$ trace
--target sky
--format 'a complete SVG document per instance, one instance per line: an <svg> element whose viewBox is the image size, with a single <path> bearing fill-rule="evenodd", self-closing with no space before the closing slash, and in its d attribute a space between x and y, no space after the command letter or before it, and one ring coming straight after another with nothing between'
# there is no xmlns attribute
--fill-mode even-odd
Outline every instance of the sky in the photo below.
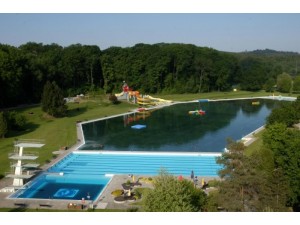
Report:
<svg viewBox="0 0 300 225"><path fill-rule="evenodd" d="M133 46L138 43L154 44L163 42L168 43L181 43L192 44L204 47L210 47L222 51L235 52L250 51L258 49L272 49L280 51L287 51L300 52L300 13L293 14L289 13L190 13L83 13L64 13L60 14L54 13L0 13L0 43L18 46L30 42L34 42L46 44L56 43L65 47L70 45L79 43L85 45L97 45L103 50L112 46L129 47Z"/></svg>

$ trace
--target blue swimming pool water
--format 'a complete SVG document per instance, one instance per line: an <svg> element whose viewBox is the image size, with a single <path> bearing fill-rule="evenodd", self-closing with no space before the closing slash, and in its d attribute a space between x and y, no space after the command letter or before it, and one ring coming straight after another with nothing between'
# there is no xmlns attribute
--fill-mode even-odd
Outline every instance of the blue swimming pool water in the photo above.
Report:
<svg viewBox="0 0 300 225"><path fill-rule="evenodd" d="M110 179L107 175L133 174L144 175L157 175L162 168L166 170L171 174L189 176L193 169L195 176L217 176L217 172L221 167L215 163L215 156L211 155L189 154L191 155L179 154L146 154L138 153L134 154L128 153L121 154L94 152L75 152L70 154L65 158L50 168L31 183L28 187L13 194L10 198L27 198L50 199L71 199L80 200L89 196L93 201L97 198Z"/></svg>
<svg viewBox="0 0 300 225"><path fill-rule="evenodd" d="M78 153L74 152L67 158L49 169L48 171L52 173L57 173L62 172L69 175L75 175L79 177L92 176L102 176L106 174L130 174L153 175L157 175L161 168L165 168L170 173L176 175L190 175L192 169L193 171L200 176L217 176L217 170L221 167L215 163L215 156L211 155L189 154L151 154L127 153L119 154L98 152Z"/></svg>
<svg viewBox="0 0 300 225"><path fill-rule="evenodd" d="M95 200L99 195L103 189L107 184L109 182L110 178L102 176L98 177L93 176L89 176L81 177L82 176L64 174L64 175L44 173L30 183L24 186L24 189L19 190L10 197L13 198L22 198L45 199L57 199L80 200L83 198L87 199L87 196L89 196L91 200Z"/></svg>

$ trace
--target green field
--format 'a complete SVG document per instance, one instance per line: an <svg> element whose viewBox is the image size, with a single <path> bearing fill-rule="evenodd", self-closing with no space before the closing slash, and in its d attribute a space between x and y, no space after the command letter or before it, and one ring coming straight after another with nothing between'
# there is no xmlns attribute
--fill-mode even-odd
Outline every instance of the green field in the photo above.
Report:
<svg viewBox="0 0 300 225"><path fill-rule="evenodd" d="M68 103L68 113L66 117L60 118L49 118L43 113L40 106L26 108L15 110L26 116L28 123L25 131L19 132L12 132L7 135L8 137L4 139L0 139L0 174L3 175L10 170L10 162L7 155L13 151L13 143L15 139L43 139L45 142L45 146L38 150L39 155L38 162L42 165L49 161L53 156L52 152L58 150L63 146L71 146L75 144L77 140L76 131L76 121L84 121L122 113L137 107L136 105L129 104L125 102L115 105L113 105L107 101L103 100L90 100L84 101L78 104L76 103ZM25 149L31 152L38 151L34 149Z"/></svg>
<svg viewBox="0 0 300 225"><path fill-rule="evenodd" d="M267 96L271 96L274 94L269 92L261 91L254 92L244 91L239 91L235 92L213 92L197 94L180 94L164 95L162 94L157 97L173 100L180 101L187 101L201 99L226 99L237 98L256 97ZM277 92L274 93L275 97L276 96L282 95L280 96L291 96L296 97L299 95L293 94L284 94Z"/></svg>
<svg viewBox="0 0 300 225"><path fill-rule="evenodd" d="M5 139L0 139L0 175L3 175L10 170L10 162L7 155L13 151L13 143L15 139L41 139L45 140L45 146L39 150L38 149L39 155L38 162L42 165L48 162L52 159L53 155L52 152L58 150L63 146L71 146L75 144L77 140L76 135L76 121L84 121L127 112L138 107L138 105L135 105L124 102L114 105L109 102L105 96L99 96L83 100L79 103L68 103L68 116L61 118L49 118L41 111L41 107L39 106L23 108L15 110L26 116L28 123L25 131L19 132L10 132ZM177 101L186 101L195 100L203 98L218 99L266 96L271 94L264 92L251 92L239 91L237 92L217 92L198 94L162 95L157 95L154 97L159 97L170 100ZM34 149L29 149L29 151L34 151ZM275 93L275 95L279 95L279 93Z"/></svg>

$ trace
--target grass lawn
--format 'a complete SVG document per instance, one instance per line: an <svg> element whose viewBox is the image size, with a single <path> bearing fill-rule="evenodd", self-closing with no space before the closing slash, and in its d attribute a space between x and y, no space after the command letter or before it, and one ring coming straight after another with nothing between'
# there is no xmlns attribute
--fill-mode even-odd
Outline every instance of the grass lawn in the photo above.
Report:
<svg viewBox="0 0 300 225"><path fill-rule="evenodd" d="M262 137L265 130L264 130L260 131L261 132L255 134L255 136L257 139L252 143L248 146L246 148L245 153L246 155L250 155L257 150L261 149L263 146L263 142Z"/></svg>
<svg viewBox="0 0 300 225"><path fill-rule="evenodd" d="M41 139L45 140L45 146L38 150L34 149L25 149L30 152L37 151L39 155L38 161L41 165L45 163L53 157L52 152L58 150L63 146L71 146L75 144L77 140L76 131L76 121L83 121L117 114L126 112L137 107L136 105L129 104L125 102L115 105L113 105L107 101L103 100L96 101L92 100L84 101L78 104L74 103L68 103L68 116L61 118L47 118L39 106L15 110L26 116L28 123L25 131L19 132L12 132L7 135L8 137L4 139L0 139L0 175L3 175L10 170L10 161L7 154L13 152L13 141L16 139Z"/></svg>
<svg viewBox="0 0 300 225"><path fill-rule="evenodd" d="M262 91L253 92L245 91L238 91L236 92L215 92L196 94L183 94L165 95L161 94L156 96L161 98L169 100L184 101L188 101L200 99L226 99L235 98L254 97L269 96L273 94L268 92ZM296 97L299 95L291 94L293 95L278 93L280 92L275 92L274 95L277 96L281 95L282 96L291 96Z"/></svg>
<svg viewBox="0 0 300 225"><path fill-rule="evenodd" d="M0 177L10 170L10 161L7 154L13 152L13 141L16 139L45 139L45 146L39 150L38 149L39 155L38 162L42 165L49 161L53 156L52 152L58 150L63 146L73 146L76 142L76 121L84 121L122 113L126 112L138 107L138 105L135 105L124 102L116 105L112 105L105 96L98 96L85 100L84 100L79 103L68 103L68 116L61 118L52 118L46 117L42 111L40 106L30 107L15 110L26 116L28 123L25 131L19 132L10 132L5 139L0 139ZM236 92L218 92L195 94L158 95L155 96L174 101L186 101L195 100L203 98L218 99L250 97L269 96L270 94L263 91L255 92L238 91ZM34 149L28 149L28 151L38 151ZM275 93L276 96L283 95L279 93Z"/></svg>

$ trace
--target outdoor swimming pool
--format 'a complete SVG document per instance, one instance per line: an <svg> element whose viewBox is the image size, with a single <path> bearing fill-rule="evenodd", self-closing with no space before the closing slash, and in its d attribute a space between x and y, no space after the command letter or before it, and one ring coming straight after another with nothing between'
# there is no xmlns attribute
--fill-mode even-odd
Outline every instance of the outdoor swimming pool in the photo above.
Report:
<svg viewBox="0 0 300 225"><path fill-rule="evenodd" d="M194 154L160 154L138 153L127 153L97 152L74 152L65 160L50 168L47 172L56 173L64 172L64 174L82 176L82 177L89 176L102 176L106 174L124 174L157 175L161 167L164 168L170 173L176 175L190 175L192 169L196 174L202 176L217 176L217 169L221 168L214 161L217 154L206 155Z"/></svg>
<svg viewBox="0 0 300 225"><path fill-rule="evenodd" d="M42 174L31 182L24 186L24 188L11 195L10 198L21 198L44 199L59 199L76 200L80 200L83 198L88 199L87 195L91 200L95 200L100 193L110 180L110 177L100 176L92 176L87 175L83 176L73 174L52 174L47 172Z"/></svg>
<svg viewBox="0 0 300 225"><path fill-rule="evenodd" d="M91 200L95 200L110 180L110 175L122 175L135 174L152 176L157 175L162 168L166 170L171 174L178 176L179 175L189 176L193 169L195 176L217 176L217 172L221 167L215 163L216 155L186 154L167 154L131 153L94 152L93 152L75 152L70 154L62 160L50 168L44 173L34 180L24 189L20 190L9 198L26 198L49 199L61 199L80 200L89 196Z"/></svg>

